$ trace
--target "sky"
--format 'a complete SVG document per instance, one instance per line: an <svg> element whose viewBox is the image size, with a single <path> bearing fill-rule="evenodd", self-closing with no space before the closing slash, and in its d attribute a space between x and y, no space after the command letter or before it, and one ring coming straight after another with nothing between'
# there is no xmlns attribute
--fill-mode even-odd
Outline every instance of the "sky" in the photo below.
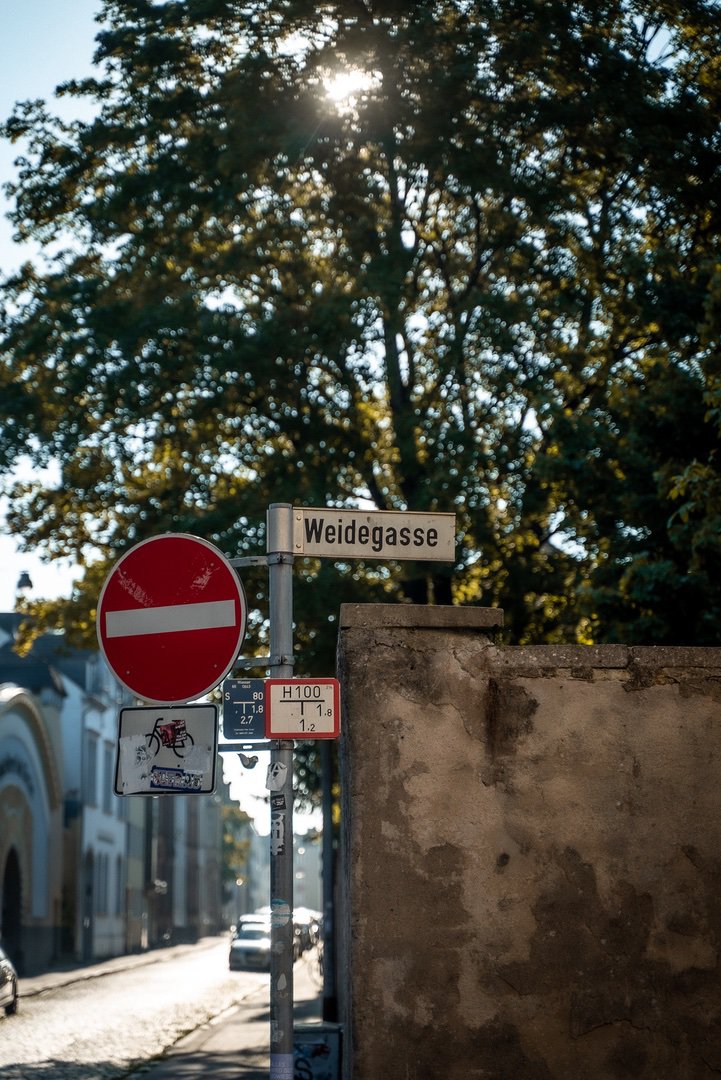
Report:
<svg viewBox="0 0 721 1080"><path fill-rule="evenodd" d="M93 73L92 58L95 48L94 39L99 28L93 18L101 10L101 0L0 0L0 116L6 120L17 101L42 98L67 120L76 115L81 103L54 99L54 89L65 80L84 77ZM3 526L5 508L0 500L0 611L12 611L16 600L16 586L22 573L26 570L32 580L31 598L50 598L69 595L74 575L72 561L45 563L35 553L18 551L17 540L8 536ZM263 752L253 770L241 769L236 755L224 755L224 771L231 784L231 794L255 820L258 831L265 836L269 831L269 812L264 800L268 793L265 784L269 755ZM9 205L4 195L0 193L0 273L7 274L34 254L34 250L13 243L11 225L5 218ZM0 186L12 180L15 172L13 164L19 150L0 139ZM295 815L296 832L320 825L317 815ZM26 466L23 475L30 476L30 470Z"/></svg>
<svg viewBox="0 0 721 1080"><path fill-rule="evenodd" d="M0 0L0 118L7 119L17 101L41 98L51 103L56 86L69 78L81 78L91 73L95 36L99 28L93 19L102 6L99 0ZM34 588L26 595L35 598L69 595L74 574L71 562L43 563L36 553L19 553L17 541L8 536L3 526L5 507L0 499L0 611L12 611L16 597L16 587L23 570L29 573ZM33 254L33 250L13 243L11 226L5 217L9 205L3 191L0 195L0 273L7 274ZM0 139L0 185L4 186L15 174L13 163L20 150ZM53 108L66 117L76 106L62 100L53 102Z"/></svg>

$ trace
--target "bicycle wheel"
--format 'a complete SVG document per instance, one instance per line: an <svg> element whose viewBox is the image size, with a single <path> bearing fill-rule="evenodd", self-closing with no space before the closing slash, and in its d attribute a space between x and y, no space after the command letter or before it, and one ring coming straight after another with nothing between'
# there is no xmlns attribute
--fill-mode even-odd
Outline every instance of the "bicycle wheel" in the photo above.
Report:
<svg viewBox="0 0 721 1080"><path fill-rule="evenodd" d="M161 745L158 735L154 732L146 733L145 737L146 743L149 753L152 753L152 756L157 756Z"/></svg>
<svg viewBox="0 0 721 1080"><path fill-rule="evenodd" d="M181 760L189 754L194 744L194 739L187 731L182 745L173 746L173 753Z"/></svg>

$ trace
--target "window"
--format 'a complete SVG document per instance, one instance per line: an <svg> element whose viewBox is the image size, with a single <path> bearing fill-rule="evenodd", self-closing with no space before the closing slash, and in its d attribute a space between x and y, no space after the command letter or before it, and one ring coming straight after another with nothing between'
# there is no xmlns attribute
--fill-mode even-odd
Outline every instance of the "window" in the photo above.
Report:
<svg viewBox="0 0 721 1080"><path fill-rule="evenodd" d="M116 858L116 874L115 891L116 895L115 906L115 914L121 917L123 913L124 887L123 862L122 856L118 855Z"/></svg>
<svg viewBox="0 0 721 1080"><path fill-rule="evenodd" d="M91 806L97 806L98 737L95 733L86 732L85 741L85 767L83 789L85 803Z"/></svg>
<svg viewBox="0 0 721 1080"><path fill-rule="evenodd" d="M104 747L104 758L102 798L103 810L106 814L111 815L113 811L113 783L114 749L113 744L109 742L105 742Z"/></svg>
<svg viewBox="0 0 721 1080"><path fill-rule="evenodd" d="M88 693L97 696L102 694L104 687L104 673L101 667L100 658L96 656L89 659L86 668L86 688Z"/></svg>
<svg viewBox="0 0 721 1080"><path fill-rule="evenodd" d="M96 899L95 910L98 915L103 915L107 914L108 908L108 878L109 862L108 855L104 853L99 853L96 858L95 863L96 871L95 894Z"/></svg>

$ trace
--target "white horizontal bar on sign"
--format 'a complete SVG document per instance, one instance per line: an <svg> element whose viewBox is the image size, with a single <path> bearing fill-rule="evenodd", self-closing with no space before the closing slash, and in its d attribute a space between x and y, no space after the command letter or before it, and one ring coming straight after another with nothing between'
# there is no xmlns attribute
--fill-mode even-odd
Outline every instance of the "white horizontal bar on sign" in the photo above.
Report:
<svg viewBox="0 0 721 1080"><path fill-rule="evenodd" d="M106 635L110 638L138 636L143 635L229 627L236 624L235 601L228 600L124 610L106 612Z"/></svg>

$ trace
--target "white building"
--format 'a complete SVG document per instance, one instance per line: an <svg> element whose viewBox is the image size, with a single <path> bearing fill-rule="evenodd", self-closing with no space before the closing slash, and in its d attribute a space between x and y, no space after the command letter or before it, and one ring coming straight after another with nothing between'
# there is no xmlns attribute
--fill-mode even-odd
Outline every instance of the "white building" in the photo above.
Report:
<svg viewBox="0 0 721 1080"><path fill-rule="evenodd" d="M62 869L63 785L61 753L60 713L64 696L62 682L56 672L42 664L25 664L21 677L21 661L12 650L18 619L14 615L0 615L0 938L21 971L44 964L57 952L62 904Z"/></svg>
<svg viewBox="0 0 721 1080"><path fill-rule="evenodd" d="M134 703L97 651L68 647L62 634L43 634L24 657L12 650L20 615L0 613L0 935L11 956L28 972L41 970L60 957L89 961L178 940L190 940L225 929L222 907L222 798L216 796L118 797L114 793L119 708Z"/></svg>

